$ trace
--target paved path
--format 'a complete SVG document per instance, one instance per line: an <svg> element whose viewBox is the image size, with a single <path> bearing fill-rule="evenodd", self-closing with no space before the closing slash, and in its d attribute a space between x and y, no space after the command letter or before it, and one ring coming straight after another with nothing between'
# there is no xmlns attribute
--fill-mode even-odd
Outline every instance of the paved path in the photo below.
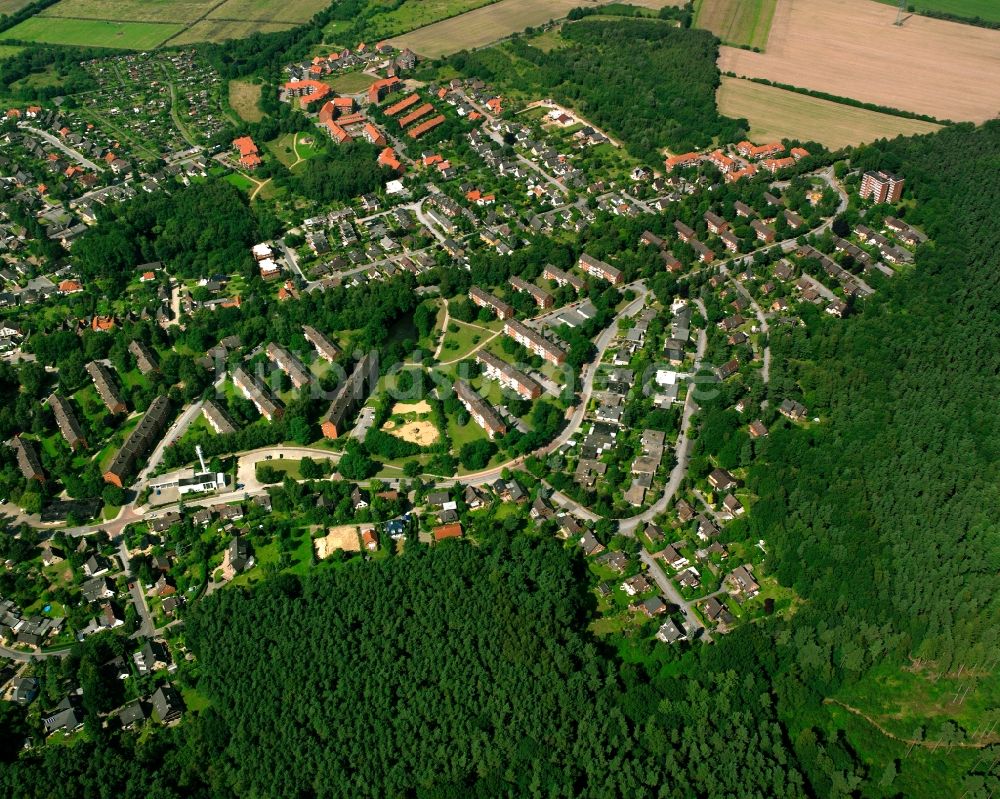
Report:
<svg viewBox="0 0 1000 799"><path fill-rule="evenodd" d="M439 357L447 334L447 330L450 320L450 318L447 299L444 302L444 309L445 313L443 322L441 328L441 337L436 347L432 356L435 360Z"/></svg>

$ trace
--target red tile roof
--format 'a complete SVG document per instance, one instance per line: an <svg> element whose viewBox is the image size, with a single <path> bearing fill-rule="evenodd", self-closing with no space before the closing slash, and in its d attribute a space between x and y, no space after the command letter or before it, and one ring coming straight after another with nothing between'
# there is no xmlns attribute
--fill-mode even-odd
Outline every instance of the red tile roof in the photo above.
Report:
<svg viewBox="0 0 1000 799"><path fill-rule="evenodd" d="M434 106L429 103L424 103L424 104L415 109L399 119L399 124L401 128L404 128L413 122L430 113L434 110Z"/></svg>
<svg viewBox="0 0 1000 799"><path fill-rule="evenodd" d="M388 167L396 171L402 171L402 165L397 157L393 148L391 147L387 147L382 150L378 158L378 163Z"/></svg>
<svg viewBox="0 0 1000 799"><path fill-rule="evenodd" d="M241 156L245 156L258 153L258 149L250 136L244 136L233 140L233 145L239 152ZM113 161L114 155L110 153L108 153Z"/></svg>
<svg viewBox="0 0 1000 799"><path fill-rule="evenodd" d="M385 110L385 114L388 116L393 116L405 110L411 106L419 102L420 98L418 94L414 93L409 95L408 95Z"/></svg>
<svg viewBox="0 0 1000 799"><path fill-rule="evenodd" d="M449 538L457 538L461 537L463 533L463 529L461 523L453 523L438 526L433 529L433 533L435 541L440 541Z"/></svg>
<svg viewBox="0 0 1000 799"><path fill-rule="evenodd" d="M422 135L445 121L445 117L443 115L439 115L431 119L422 123L408 132L409 138L416 139Z"/></svg>

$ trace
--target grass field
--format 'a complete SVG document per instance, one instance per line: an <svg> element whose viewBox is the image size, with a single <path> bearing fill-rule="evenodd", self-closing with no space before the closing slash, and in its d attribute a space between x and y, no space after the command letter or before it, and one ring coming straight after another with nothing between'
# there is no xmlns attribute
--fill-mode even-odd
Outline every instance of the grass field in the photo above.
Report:
<svg viewBox="0 0 1000 799"><path fill-rule="evenodd" d="M700 0L697 6L694 26L712 31L725 43L755 47L762 50L766 48L769 32L778 0Z"/></svg>
<svg viewBox="0 0 1000 799"><path fill-rule="evenodd" d="M968 18L979 18L995 22L1000 22L1000 4L994 0L907 0L907 7L913 6L918 13L924 11L933 11L947 13ZM879 0L880 2L889 4L895 7L897 4L891 0Z"/></svg>
<svg viewBox="0 0 1000 799"><path fill-rule="evenodd" d="M531 26L537 26L552 20L561 18L571 9L580 5L580 0L551 0L546 3L539 3L535 0L502 0L496 3L418 29L404 35L393 38L392 43L400 47L409 47L423 57L434 58L461 50L481 47Z"/></svg>
<svg viewBox="0 0 1000 799"><path fill-rule="evenodd" d="M169 41L170 46L245 37L255 32L277 32L305 22L328 4L329 0L199 0L61 0L54 5L6 33L7 37L56 44L117 47L137 49L153 49ZM5 10L5 5L23 5L20 0L0 0L0 14Z"/></svg>
<svg viewBox="0 0 1000 799"><path fill-rule="evenodd" d="M249 20L273 23L303 23L308 21L319 11L329 5L329 0L227 0L208 14L207 19L212 20L245 21Z"/></svg>
<svg viewBox="0 0 1000 799"><path fill-rule="evenodd" d="M34 0L0 0L0 15L9 15L15 13L29 4Z"/></svg>
<svg viewBox="0 0 1000 799"><path fill-rule="evenodd" d="M879 138L931 132L940 128L936 124L856 108L741 79L724 77L716 98L720 112L728 117L749 119L751 127L751 138L756 141L767 141L785 138L817 141L832 149L869 142Z"/></svg>
<svg viewBox="0 0 1000 799"><path fill-rule="evenodd" d="M910 17L902 27L894 27L895 9L869 0L782 0L775 13L765 54L723 46L719 60L721 70L742 76L759 77L877 104L927 114L941 119L983 121L995 115L1000 104L1000 31L915 16Z"/></svg>
<svg viewBox="0 0 1000 799"><path fill-rule="evenodd" d="M231 184L235 186L239 189L248 193L250 193L257 187L254 183L242 174L233 172L227 175L224 179Z"/></svg>
<svg viewBox="0 0 1000 799"><path fill-rule="evenodd" d="M144 50L153 49L183 29L183 24L135 22L120 23L101 20L86 20L36 16L28 19L4 33L7 38L52 44L105 47Z"/></svg>
<svg viewBox="0 0 1000 799"><path fill-rule="evenodd" d="M369 75L367 75L362 72L349 72L327 81L332 86L334 90L340 94L354 94L366 90L370 86L374 79Z"/></svg>
<svg viewBox="0 0 1000 799"><path fill-rule="evenodd" d="M272 33L288 29L291 25L287 23L277 23L250 21L237 21L212 19L199 21L189 27L170 41L170 46L178 46L204 42L214 42L237 38L244 38L255 32L266 33Z"/></svg>
<svg viewBox="0 0 1000 799"><path fill-rule="evenodd" d="M371 18L367 28L373 37L382 38L403 33L491 4L494 0L405 0L400 6ZM382 5L393 5L393 3L369 3L373 8Z"/></svg>
<svg viewBox="0 0 1000 799"><path fill-rule="evenodd" d="M257 122L263 118L263 114L258 105L262 89L262 85L242 80L230 80L229 85L229 104L237 115L242 119L249 122Z"/></svg>
<svg viewBox="0 0 1000 799"><path fill-rule="evenodd" d="M24 47L9 45L0 45L0 61L16 56L25 49Z"/></svg>
<svg viewBox="0 0 1000 799"><path fill-rule="evenodd" d="M207 13L217 0L62 0L42 12L42 16L78 19L94 19L121 22L158 22L181 23L192 22Z"/></svg>

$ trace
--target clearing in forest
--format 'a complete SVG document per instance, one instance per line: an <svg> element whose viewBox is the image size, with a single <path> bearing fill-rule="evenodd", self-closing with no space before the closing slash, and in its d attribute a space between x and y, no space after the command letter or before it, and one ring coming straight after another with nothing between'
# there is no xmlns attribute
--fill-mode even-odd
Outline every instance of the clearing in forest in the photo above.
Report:
<svg viewBox="0 0 1000 799"><path fill-rule="evenodd" d="M936 124L858 108L742 79L723 77L717 96L720 113L733 118L746 118L750 123L750 138L756 141L768 141L786 138L819 142L831 149L873 141L879 138L927 133L940 129Z"/></svg>
<svg viewBox="0 0 1000 799"><path fill-rule="evenodd" d="M317 559L322 560L326 558L335 551L339 549L348 552L358 552L361 548L358 533L358 527L354 525L341 525L328 528L327 535L313 539L313 543L315 548Z"/></svg>
<svg viewBox="0 0 1000 799"><path fill-rule="evenodd" d="M243 80L230 80L229 85L229 104L237 115L242 119L249 122L257 122L263 118L263 113L258 106L261 95L262 85Z"/></svg>
<svg viewBox="0 0 1000 799"><path fill-rule="evenodd" d="M1000 107L1000 30L992 30L911 15L901 27L895 26L896 9L868 0L780 0L773 20L766 54L729 47L720 48L720 70L741 76L758 77L892 108L898 108L945 119L981 122L996 115Z"/></svg>

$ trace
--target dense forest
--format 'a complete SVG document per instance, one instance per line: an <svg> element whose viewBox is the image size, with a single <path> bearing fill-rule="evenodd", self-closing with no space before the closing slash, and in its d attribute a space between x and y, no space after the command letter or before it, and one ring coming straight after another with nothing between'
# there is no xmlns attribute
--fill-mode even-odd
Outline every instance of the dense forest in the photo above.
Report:
<svg viewBox="0 0 1000 799"><path fill-rule="evenodd" d="M109 297L118 298L132 278L138 265L153 261L164 261L171 273L186 277L207 277L214 274L228 274L238 265L249 280L253 273L250 247L259 240L273 235L276 231L263 229L260 223L262 214L251 209L245 195L225 181L209 181L172 194L161 192L149 195L141 194L129 202L120 204L112 209L113 220L90 229L74 244L74 261L85 281L97 280Z"/></svg>
<svg viewBox="0 0 1000 799"><path fill-rule="evenodd" d="M285 575L264 583L254 591L231 590L214 594L187 623L187 637L200 662L200 689L212 699L212 708L184 722L182 740L172 731L141 744L110 734L96 754L88 743L43 759L41 774L9 767L0 778L4 796L68 796L93 785L91 796L159 796L323 797L344 796L531 796L604 797L655 793L660 796L800 797L805 789L783 738L763 677L711 667L704 677L681 681L634 666L620 666L598 649L583 628L590 599L578 574L583 562L554 540L518 536L481 543L449 542L432 550L413 548L403 556L367 566L320 569L303 582ZM127 764L133 756L139 763L163 765L145 772ZM708 660L728 654L724 644ZM62 791L70 775L74 789Z"/></svg>
<svg viewBox="0 0 1000 799"><path fill-rule="evenodd" d="M467 75L479 77L503 91L511 89L553 99L576 108L595 124L621 138L632 154L651 163L659 160L658 151L664 147L680 151L709 145L715 135L724 140L737 139L745 128L745 121L725 118L718 113L714 97L720 78L716 63L719 41L708 31L674 27L666 21L638 19L616 20L615 24L592 18L562 26L561 36L569 45L546 51L532 46L529 39L517 38L503 46L456 54L447 59L448 65Z"/></svg>

